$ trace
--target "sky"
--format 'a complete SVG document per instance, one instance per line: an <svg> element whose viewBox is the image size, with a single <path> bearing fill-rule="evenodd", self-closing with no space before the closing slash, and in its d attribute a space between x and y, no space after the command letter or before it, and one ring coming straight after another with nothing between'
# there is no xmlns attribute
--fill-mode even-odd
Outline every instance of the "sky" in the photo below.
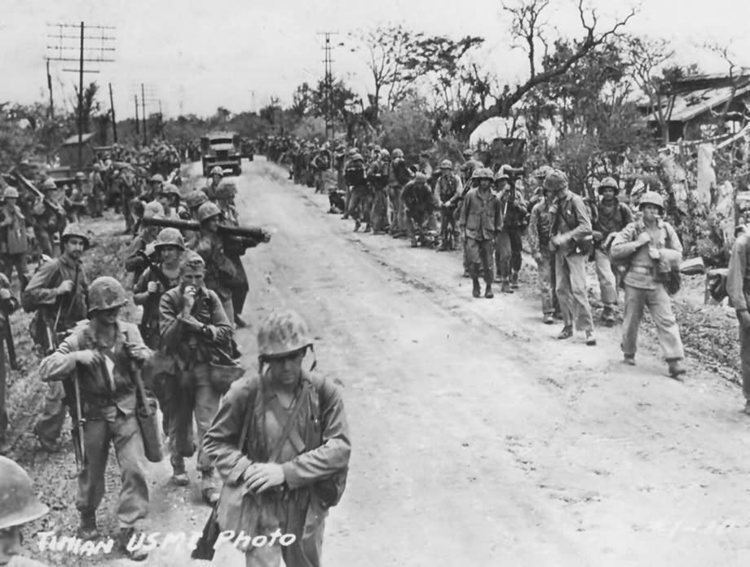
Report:
<svg viewBox="0 0 750 567"><path fill-rule="evenodd" d="M162 110L167 117L190 113L207 116L221 106L235 112L260 109L275 95L288 104L295 87L303 82L315 83L323 76L323 32L334 32L333 71L363 96L371 86L363 54L351 50L355 46L348 34L388 23L400 23L412 30L458 38L475 34L487 40L475 60L505 81L517 82L525 79L526 66L523 51L511 48L508 15L501 12L499 0L202 0L3 0L0 24L1 81L0 100L24 103L48 100L45 56L60 53L46 48L60 42L47 36L58 34L57 23L112 26L113 62L91 64L99 73L85 75L85 82L96 81L102 88L99 102L108 105L106 87L111 81L118 119L134 116L134 98L144 83L148 113ZM707 41L729 46L740 64L750 66L750 34L745 33L750 17L749 0L588 0L587 6L597 9L602 27L635 6L640 10L626 28L632 33L669 40L681 63L696 62L709 73L727 70L726 64L702 47ZM547 15L551 36L571 37L581 33L575 0L552 0ZM62 70L77 68L77 63L51 62L55 106L65 103L71 108L78 74ZM78 34L79 30L70 27L65 33ZM76 40L66 40L65 46L78 44ZM102 34L101 30L90 29L90 34Z"/></svg>

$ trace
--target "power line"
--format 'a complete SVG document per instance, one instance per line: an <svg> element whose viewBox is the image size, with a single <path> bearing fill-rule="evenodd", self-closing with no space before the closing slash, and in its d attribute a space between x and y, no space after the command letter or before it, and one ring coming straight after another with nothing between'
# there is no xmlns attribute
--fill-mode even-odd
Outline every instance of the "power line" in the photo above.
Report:
<svg viewBox="0 0 750 567"><path fill-rule="evenodd" d="M326 31L317 34L324 36L323 51L324 49L324 78L325 100L325 110L326 138L332 142L334 138L335 128L334 124L335 120L333 105L333 96L332 98L333 83L332 66L333 60L331 56L332 49L330 37L339 33Z"/></svg>

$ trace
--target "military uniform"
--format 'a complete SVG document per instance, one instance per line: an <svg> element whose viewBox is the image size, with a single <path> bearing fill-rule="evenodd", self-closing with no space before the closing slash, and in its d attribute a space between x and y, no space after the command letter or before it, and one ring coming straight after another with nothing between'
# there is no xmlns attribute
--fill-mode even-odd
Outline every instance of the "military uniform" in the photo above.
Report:
<svg viewBox="0 0 750 567"><path fill-rule="evenodd" d="M428 221L434 209L434 197L425 177L421 172L415 179L406 184L402 192L401 199L405 209L405 214L407 222L407 228L412 247L418 246L420 240L422 239L425 225Z"/></svg>
<svg viewBox="0 0 750 567"><path fill-rule="evenodd" d="M345 171L345 177L350 189L350 198L347 210L347 215L355 220L355 230L357 230L363 221L369 226L370 197L371 193L367 183L365 167L361 156L355 155L347 164Z"/></svg>
<svg viewBox="0 0 750 567"><path fill-rule="evenodd" d="M729 299L739 318L742 313L748 311L748 295L750 295L750 263L748 254L750 253L750 235L743 233L738 235L733 245L729 262L726 285ZM748 404L750 404L750 326L743 325L740 318L739 335L743 394Z"/></svg>
<svg viewBox="0 0 750 567"><path fill-rule="evenodd" d="M63 208L56 200L55 195L47 195L52 205L42 200L38 201L33 207L32 211L34 230L35 236L41 252L51 257L57 256L59 252L59 237L66 225L66 220ZM54 208L56 204L60 208Z"/></svg>
<svg viewBox="0 0 750 567"><path fill-rule="evenodd" d="M72 329L79 320L87 319L87 296L88 284L85 272L80 261L76 262L64 255L41 265L30 281L22 295L22 303L25 311L36 311L30 326L31 338L40 348L43 353L47 354L56 347L49 342L45 328L50 327L54 339ZM65 417L65 408L63 404L65 393L60 382L54 381L49 384L42 416L36 424L35 432L43 441L54 443L60 437ZM74 290L71 294L58 295L55 290L65 280L74 281Z"/></svg>
<svg viewBox="0 0 750 567"><path fill-rule="evenodd" d="M238 277L237 268L225 252L223 240L218 234L202 231L188 244L188 248L198 253L203 259L205 263L205 283L207 288L214 291L220 299L226 315L230 321L234 321L234 308L232 290L228 285Z"/></svg>
<svg viewBox="0 0 750 567"><path fill-rule="evenodd" d="M388 183L390 172L390 163L389 158L382 156L375 162L374 162L367 173L367 178L373 191L372 205L369 213L372 229L374 233L381 233L388 229L387 206L388 208L386 189Z"/></svg>
<svg viewBox="0 0 750 567"><path fill-rule="evenodd" d="M0 298L0 341L3 341L3 345L0 349L0 356L5 357L4 338L6 333L10 332L9 325L9 317L11 313L18 309L19 302L12 294L9 280L2 274L0 274L0 290L4 290L7 294L7 299ZM6 401L7 371L8 365L5 360L2 360L2 372L0 375L0 453L5 443L8 423L8 417L6 407Z"/></svg>
<svg viewBox="0 0 750 567"><path fill-rule="evenodd" d="M461 180L459 176L454 174L449 166L443 171L447 171L446 175L441 175L438 179L435 186L435 199L440 206L440 215L441 223L440 228L441 250L451 249L455 246L456 228L456 222L455 213L458 202L463 192L463 188ZM449 234L453 235L449 243Z"/></svg>
<svg viewBox="0 0 750 567"><path fill-rule="evenodd" d="M541 294L542 310L545 324L552 323L555 312L559 309L555 289L554 254L550 251L549 244L551 221L550 208L552 203L547 199L543 199L534 206L531 212L528 230L529 247L537 263L537 273L539 289Z"/></svg>
<svg viewBox="0 0 750 567"><path fill-rule="evenodd" d="M466 235L466 263L469 267L471 276L475 283L474 295L478 296L477 282L481 265L484 278L487 288L486 296L491 297L491 284L493 280L494 265L493 261L495 236L502 226L502 211L496 197L489 188L485 191L481 191L478 186L470 190L465 197L461 213L460 226Z"/></svg>
<svg viewBox="0 0 750 567"><path fill-rule="evenodd" d="M26 222L20 208L15 204L11 210L7 204L0 212L0 259L2 263L3 272L10 280L15 266L22 292L28 282L27 267L27 255L29 246L26 231Z"/></svg>

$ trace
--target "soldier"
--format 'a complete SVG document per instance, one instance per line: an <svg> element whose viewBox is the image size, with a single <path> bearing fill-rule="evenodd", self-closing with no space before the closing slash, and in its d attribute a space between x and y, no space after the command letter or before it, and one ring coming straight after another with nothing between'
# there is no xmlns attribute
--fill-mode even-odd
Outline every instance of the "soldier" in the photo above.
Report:
<svg viewBox="0 0 750 567"><path fill-rule="evenodd" d="M5 342L7 335L11 332L9 318L11 313L17 310L19 306L17 298L13 296L9 280L4 275L0 273L0 340ZM6 441L6 435L8 424L8 416L6 408L6 396L7 378L8 374L6 360L0 360L0 365L2 365L2 371L0 374L0 454L2 454L7 450ZM6 357L3 353L1 349L0 356Z"/></svg>
<svg viewBox="0 0 750 567"><path fill-rule="evenodd" d="M175 218L177 215L177 210L180 200L180 191L178 187L171 183L167 183L162 186L161 191L155 196L155 200L161 204L164 212L164 218Z"/></svg>
<svg viewBox="0 0 750 567"><path fill-rule="evenodd" d="M382 149L378 157L373 163L367 173L367 178L371 186L373 193L372 205L369 214L372 226L373 234L384 234L388 228L388 216L387 218L388 201L386 190L389 181L391 165L390 162L390 154L387 149Z"/></svg>
<svg viewBox="0 0 750 567"><path fill-rule="evenodd" d="M48 507L39 500L34 493L32 482L25 470L14 461L8 458L0 456L0 502L4 503L0 509L0 565L7 565L11 567L45 567L44 564L20 555L23 538L21 531L24 525L36 520L48 513Z"/></svg>
<svg viewBox="0 0 750 567"><path fill-rule="evenodd" d="M216 190L219 186L223 178L223 169L219 166L214 166L210 171L209 177L210 177L209 181L207 185L201 189L206 195L210 201L215 202L216 198L215 193Z"/></svg>
<svg viewBox="0 0 750 567"><path fill-rule="evenodd" d="M614 309L618 302L618 284L616 275L610 262L609 253L609 247L616 234L622 230L634 220L629 207L618 200L619 187L618 183L613 177L607 177L602 180L597 189L600 197L593 227L594 259L598 279L600 287L601 300L603 304L602 320L609 326L615 323L615 316Z"/></svg>
<svg viewBox="0 0 750 567"><path fill-rule="evenodd" d="M138 367L150 358L153 353L145 345L136 326L119 318L120 309L128 302L125 291L120 283L112 277L104 276L93 280L89 292L89 320L80 322L52 354L41 361L39 372L43 380L59 382L75 372L80 384L81 406L83 410L83 441L85 454L78 477L78 493L76 505L81 517L78 537L85 540L96 539L99 535L96 522L96 513L105 491L105 474L110 445L114 446L122 484L118 499L117 512L119 531L117 538L120 550L133 560L144 560L148 553L142 548L129 552L127 545L135 533L138 522L147 516L149 498L147 481L142 463L144 456L143 441L136 415L136 387Z"/></svg>
<svg viewBox="0 0 750 567"><path fill-rule="evenodd" d="M313 170L314 176L315 193L324 193L325 191L324 172L330 169L332 164L332 155L327 141L316 154L312 161L311 165Z"/></svg>
<svg viewBox="0 0 750 567"><path fill-rule="evenodd" d="M572 337L574 326L585 333L587 345L592 346L596 345L591 309L588 301L586 287L585 264L591 248L592 231L589 210L582 198L569 190L567 177L561 170L553 170L548 173L543 186L551 192L554 200L551 208L550 249L555 255L556 292L559 300L563 317L564 327L557 338L563 340Z"/></svg>
<svg viewBox="0 0 750 567"><path fill-rule="evenodd" d="M473 284L472 296L476 298L480 297L481 290L479 282L479 267L481 263L485 284L485 298L494 298L491 285L493 280L493 249L495 237L502 225L502 213L499 202L491 190L493 179L492 171L487 168L480 168L475 170L471 180L479 185L470 189L465 198L463 205L459 224L466 242L465 253L466 257L465 264L468 265Z"/></svg>
<svg viewBox="0 0 750 567"><path fill-rule="evenodd" d="M239 328L245 328L247 324L241 316L249 289L247 275L241 259L245 252L246 246L236 244L230 239L226 239L224 251L236 269L236 277L228 282L232 295L232 303L234 315L234 324ZM217 203L221 209L224 222L229 225L239 227L239 219L234 200L236 193L236 185L232 182L223 182L216 191Z"/></svg>
<svg viewBox="0 0 750 567"><path fill-rule="evenodd" d="M433 170L432 166L430 162L430 153L426 151L420 152L419 161L417 167L418 171L424 173L428 180L431 180L433 175Z"/></svg>
<svg viewBox="0 0 750 567"><path fill-rule="evenodd" d="M506 293L511 293L518 288L518 278L522 263L522 236L528 225L529 212L525 200L516 189L514 180L508 175L508 171L512 169L509 165L504 165L499 168L495 178L498 199L501 206L503 218L503 226L498 236L496 244L496 253L498 274L501 281L501 292Z"/></svg>
<svg viewBox="0 0 750 567"><path fill-rule="evenodd" d="M136 179L134 171L131 166L125 163L125 167L119 168L119 174L115 177L114 192L119 195L120 205L122 209L122 213L126 223L125 234L132 234L135 224L134 212L132 209L133 203L136 193Z"/></svg>
<svg viewBox="0 0 750 567"><path fill-rule="evenodd" d="M87 208L87 201L90 196L90 192L86 182L86 174L80 171L75 174L75 180L68 196L65 201L65 207L68 214L68 221L74 223L78 223L81 215L83 215Z"/></svg>
<svg viewBox="0 0 750 567"><path fill-rule="evenodd" d="M125 271L133 273L133 282L137 281L140 276L147 266L147 261L143 256L143 252L149 249L149 245L155 241L159 231L159 226L144 225L139 228L139 233L128 246L125 255ZM155 218L159 219L164 217L163 210L160 203L155 200L145 205L143 214L144 218Z"/></svg>
<svg viewBox="0 0 750 567"><path fill-rule="evenodd" d="M550 210L552 203L549 189L543 189L543 198L533 207L531 212L528 233L529 248L537 265L539 287L542 301L543 324L554 324L554 314L559 308L555 291L554 255L550 250L549 244L551 223Z"/></svg>
<svg viewBox="0 0 750 567"><path fill-rule="evenodd" d="M205 264L201 256L190 250L183 255L180 267L180 284L163 295L159 305L161 342L162 353L174 360L175 374L168 379L165 385L169 418L169 446L173 471L172 482L182 487L190 483L185 470L184 458L192 455L194 450L192 421L194 414L198 435L197 443L198 449L197 465L201 475L201 493L206 503L213 504L218 500L218 493L215 483L213 466L203 447L203 438L218 409L220 394L211 383L211 364L220 351L226 358L233 347L233 335L230 322L216 293L205 286Z"/></svg>
<svg viewBox="0 0 750 567"><path fill-rule="evenodd" d="M347 215L353 218L355 222L354 231L359 229L363 220L369 228L369 215L370 191L367 181L363 157L359 153L355 153L346 165L345 176L351 192L351 197L348 206Z"/></svg>
<svg viewBox="0 0 750 567"><path fill-rule="evenodd" d="M225 252L223 239L219 236L217 228L221 215L221 211L215 203L209 201L200 206L197 213L198 220L200 224L200 233L194 236L188 246L192 250L196 251L203 259L205 263L205 283L207 288L213 290L219 297L227 317L230 321L234 321L234 314L232 294L229 284L238 277L236 267Z"/></svg>
<svg viewBox="0 0 750 567"><path fill-rule="evenodd" d="M670 297L659 274L664 271L662 263L679 264L682 252L682 246L673 227L661 218L664 211L663 198L656 192L645 192L641 198L639 207L643 214L642 218L629 224L614 237L611 248L612 261L627 264L627 270L624 276L625 300L623 332L621 345L625 364L634 365L638 331L644 308L647 306L657 330L658 339L667 362L670 376L677 379L686 372L680 361L684 358L684 351L676 319L672 311Z"/></svg>
<svg viewBox="0 0 750 567"><path fill-rule="evenodd" d="M194 190L188 194L185 200L186 205L191 218L197 221L197 212L200 206L209 201L208 197L204 191L200 190Z"/></svg>
<svg viewBox="0 0 750 567"><path fill-rule="evenodd" d="M392 154L391 173L388 190L391 214L390 219L390 233L393 238L402 238L407 233L407 227L404 208L401 196L404 186L413 178L413 172L409 167L404 157L404 153L401 149L395 148Z"/></svg>
<svg viewBox="0 0 750 567"><path fill-rule="evenodd" d="M302 369L304 357L312 342L305 322L294 312L272 313L262 324L258 332L259 376L242 378L231 386L205 438L204 449L214 461L225 484L217 508L219 529L271 537L271 544L260 547L246 546L246 565L259 567L283 564L291 566L319 566L321 561L324 524L329 508L337 504L343 494L351 449L349 431L342 398L333 382ZM296 537L291 544L282 546L272 536L291 533Z"/></svg>
<svg viewBox="0 0 750 567"><path fill-rule="evenodd" d="M93 218L97 218L102 216L103 211L105 188L102 172L102 166L98 163L94 163L92 172L89 177L90 194L88 200L88 213Z"/></svg>
<svg viewBox="0 0 750 567"><path fill-rule="evenodd" d="M58 249L59 234L67 226L65 212L57 197L57 188L54 179L48 178L42 183L42 189L45 198L37 200L32 209L34 232L42 254L52 257L57 255Z"/></svg>
<svg viewBox="0 0 750 567"><path fill-rule="evenodd" d="M26 312L36 311L30 326L31 338L45 356L54 351L61 337L74 327L77 322L87 317L88 291L87 278L81 260L82 255L89 245L89 237L76 225L68 225L61 238L63 249L62 255L41 265L31 279L22 295L22 306ZM34 427L34 432L43 448L49 451L59 450L58 440L60 436L65 417L63 401L66 392L58 381L49 384L43 414Z"/></svg>
<svg viewBox="0 0 750 567"><path fill-rule="evenodd" d="M729 297L730 305L734 307L739 324L740 353L742 377L742 386L745 402L744 413L750 416L750 314L748 314L748 293L750 293L750 263L748 257L750 234L744 230L735 239L730 256L726 282L726 289Z"/></svg>
<svg viewBox="0 0 750 567"><path fill-rule="evenodd" d="M477 169L483 167L482 163L473 157L474 153L470 148L466 148L463 152L464 162L461 166L461 175L464 186L469 187L473 173Z"/></svg>
<svg viewBox="0 0 750 567"><path fill-rule="evenodd" d="M406 184L402 192L401 200L403 201L408 231L411 242L411 247L418 247L420 243L424 242L424 227L428 220L434 209L434 197L429 186L427 176L421 172L417 172L413 180Z"/></svg>
<svg viewBox="0 0 750 567"><path fill-rule="evenodd" d="M223 181L219 186L215 192L216 202L221 211L223 220L228 224L234 226L239 226L239 218L235 203L235 199L237 192L236 184L232 181Z"/></svg>
<svg viewBox="0 0 750 567"><path fill-rule="evenodd" d="M18 191L12 187L7 187L4 192L4 205L0 213L0 257L2 261L3 272L10 281L15 266L21 290L23 292L28 282L27 269L28 237L27 239L25 218L20 208L16 205L19 196Z"/></svg>
<svg viewBox="0 0 750 567"><path fill-rule="evenodd" d="M440 163L440 170L441 174L437 181L435 189L435 197L439 207L441 220L440 235L441 244L439 250L453 250L455 245L456 229L456 224L455 213L458 202L463 192L463 187L460 177L453 172L453 165L450 160L446 159Z"/></svg>

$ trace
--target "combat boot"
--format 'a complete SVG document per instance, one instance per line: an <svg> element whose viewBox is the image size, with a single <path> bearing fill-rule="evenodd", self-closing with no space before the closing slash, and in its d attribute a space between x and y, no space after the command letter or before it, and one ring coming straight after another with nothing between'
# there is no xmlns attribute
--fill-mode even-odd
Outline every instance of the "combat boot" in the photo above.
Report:
<svg viewBox="0 0 750 567"><path fill-rule="evenodd" d="M554 319L553 314L549 313L545 313L543 317L543 323L548 325L554 323Z"/></svg>
<svg viewBox="0 0 750 567"><path fill-rule="evenodd" d="M501 292L503 293L510 294L514 293L514 292L509 281L506 280L502 282L501 287Z"/></svg>
<svg viewBox="0 0 750 567"><path fill-rule="evenodd" d="M96 524L95 512L82 512L80 516L80 525L77 533L77 537L85 541L97 539L100 535Z"/></svg>
<svg viewBox="0 0 750 567"><path fill-rule="evenodd" d="M481 294L481 290L480 285L478 278L474 278L472 279L473 287L472 294L474 298L479 298Z"/></svg>
<svg viewBox="0 0 750 567"><path fill-rule="evenodd" d="M566 325L562 330L557 337L560 340L564 340L572 337L573 335L573 330L572 326L568 325Z"/></svg>
<svg viewBox="0 0 750 567"><path fill-rule="evenodd" d="M219 500L219 492L215 485L215 483L212 472L203 471L201 478L201 491L202 497L205 503L212 506Z"/></svg>
<svg viewBox="0 0 750 567"><path fill-rule="evenodd" d="M511 272L510 282L510 286L514 289L518 289L519 287L518 281L519 275L520 274L516 271Z"/></svg>
<svg viewBox="0 0 750 567"><path fill-rule="evenodd" d="M189 478L186 472L184 463L184 459L181 457L173 457L170 459L172 466L173 470L173 474L170 480L172 483L178 486L187 486L189 483Z"/></svg>
<svg viewBox="0 0 750 567"><path fill-rule="evenodd" d="M623 361L624 364L632 366L635 366L635 355L633 354L624 354Z"/></svg>
<svg viewBox="0 0 750 567"><path fill-rule="evenodd" d="M668 359L668 367L669 375L673 378L677 380L681 380L681 376L686 373L686 369L682 365L680 359Z"/></svg>
<svg viewBox="0 0 750 567"><path fill-rule="evenodd" d="M117 536L118 548L123 554L133 561L144 561L148 556L148 551L144 550L141 544L143 543L139 534L136 534L135 528L131 527L129 528L121 528ZM133 547L137 545L139 547Z"/></svg>
<svg viewBox="0 0 750 567"><path fill-rule="evenodd" d="M612 306L608 305L604 305L602 313L602 319L606 326L612 326L615 322L615 315Z"/></svg>
<svg viewBox="0 0 750 567"><path fill-rule="evenodd" d="M494 296L491 284L489 279L486 283L485 291L484 296L486 298L493 298Z"/></svg>

